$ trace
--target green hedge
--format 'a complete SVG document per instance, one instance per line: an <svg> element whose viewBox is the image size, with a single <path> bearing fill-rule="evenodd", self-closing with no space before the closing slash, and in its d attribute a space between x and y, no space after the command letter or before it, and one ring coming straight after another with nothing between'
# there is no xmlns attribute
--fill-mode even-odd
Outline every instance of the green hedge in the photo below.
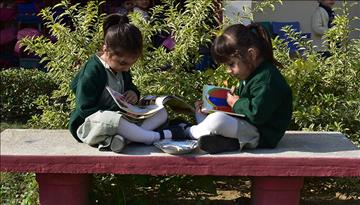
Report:
<svg viewBox="0 0 360 205"><path fill-rule="evenodd" d="M9 69L0 71L1 87L0 85L1 103L0 107L1 119L3 121L17 121L26 122L33 115L37 114L41 112L36 106L34 102L38 97L42 95L46 96L50 96L53 90L57 88L57 86L47 73L37 70L13 69Z"/></svg>

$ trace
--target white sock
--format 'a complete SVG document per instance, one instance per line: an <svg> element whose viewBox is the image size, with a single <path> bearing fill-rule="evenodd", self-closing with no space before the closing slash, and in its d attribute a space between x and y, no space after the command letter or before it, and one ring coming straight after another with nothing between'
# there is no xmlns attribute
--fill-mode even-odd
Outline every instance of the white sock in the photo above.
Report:
<svg viewBox="0 0 360 205"><path fill-rule="evenodd" d="M191 139L195 139L192 135L190 131L191 126L190 126L186 128L185 131L185 135L190 137Z"/></svg>
<svg viewBox="0 0 360 205"><path fill-rule="evenodd" d="M171 139L172 138L172 134L170 130L163 130L165 140L166 139Z"/></svg>

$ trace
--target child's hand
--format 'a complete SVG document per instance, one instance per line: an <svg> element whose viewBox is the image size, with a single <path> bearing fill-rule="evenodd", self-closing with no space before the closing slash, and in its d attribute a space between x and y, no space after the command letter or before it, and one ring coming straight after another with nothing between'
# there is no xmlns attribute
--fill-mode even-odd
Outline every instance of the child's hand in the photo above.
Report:
<svg viewBox="0 0 360 205"><path fill-rule="evenodd" d="M204 114L206 114L201 111L203 103L203 101L202 100L198 100L195 102L195 106L196 112Z"/></svg>
<svg viewBox="0 0 360 205"><path fill-rule="evenodd" d="M133 104L135 104L138 100L138 98L135 92L131 90L127 90L129 91L124 92L124 95L126 102Z"/></svg>
<svg viewBox="0 0 360 205"><path fill-rule="evenodd" d="M238 95L232 94L229 92L228 91L227 98L227 102L231 108L232 107L233 107L236 102L240 97Z"/></svg>

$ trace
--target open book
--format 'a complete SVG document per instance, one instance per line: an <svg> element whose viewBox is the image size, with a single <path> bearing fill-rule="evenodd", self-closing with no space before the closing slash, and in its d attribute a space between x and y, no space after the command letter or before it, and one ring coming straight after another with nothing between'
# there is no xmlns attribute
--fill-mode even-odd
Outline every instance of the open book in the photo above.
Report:
<svg viewBox="0 0 360 205"><path fill-rule="evenodd" d="M114 90L107 86L106 88L113 99L120 109L121 113L135 120L140 119L144 119L152 116L160 110L165 107L165 105L169 107L176 112L192 114L195 113L195 108L187 103L179 97L171 95L163 96L146 96L140 99L138 105L133 105L125 101L125 97L120 93Z"/></svg>
<svg viewBox="0 0 360 205"><path fill-rule="evenodd" d="M227 93L230 92L230 89L211 85L204 85L203 88L202 99L203 103L202 108L202 112L207 113L217 112L217 111L226 113L232 115L236 116L245 117L245 115L236 113L233 112L231 107L228 104L226 98L227 100Z"/></svg>

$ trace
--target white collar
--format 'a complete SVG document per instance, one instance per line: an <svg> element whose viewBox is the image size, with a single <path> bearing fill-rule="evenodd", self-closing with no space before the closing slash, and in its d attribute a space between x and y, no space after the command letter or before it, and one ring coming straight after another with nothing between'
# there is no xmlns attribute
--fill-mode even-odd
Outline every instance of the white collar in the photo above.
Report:
<svg viewBox="0 0 360 205"><path fill-rule="evenodd" d="M98 56L98 58L105 68L111 70L109 65L101 58L99 57L101 56L96 55L97 58Z"/></svg>

